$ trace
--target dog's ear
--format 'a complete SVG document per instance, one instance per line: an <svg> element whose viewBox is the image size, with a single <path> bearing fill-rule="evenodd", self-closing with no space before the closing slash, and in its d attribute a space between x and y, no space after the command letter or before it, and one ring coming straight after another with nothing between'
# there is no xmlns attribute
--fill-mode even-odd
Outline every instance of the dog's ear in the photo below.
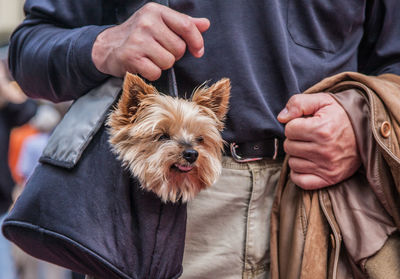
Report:
<svg viewBox="0 0 400 279"><path fill-rule="evenodd" d="M124 79L123 86L123 92L120 100L118 104L118 108L120 109L123 114L131 116L135 114L139 105L143 99L150 95L153 95L157 93L156 88L148 84L142 79L138 76L127 72Z"/></svg>
<svg viewBox="0 0 400 279"><path fill-rule="evenodd" d="M192 101L196 102L199 105L204 106L212 110L220 121L224 120L226 114L228 110L229 99L231 86L229 78L223 78L209 87L205 86L200 87L193 92Z"/></svg>

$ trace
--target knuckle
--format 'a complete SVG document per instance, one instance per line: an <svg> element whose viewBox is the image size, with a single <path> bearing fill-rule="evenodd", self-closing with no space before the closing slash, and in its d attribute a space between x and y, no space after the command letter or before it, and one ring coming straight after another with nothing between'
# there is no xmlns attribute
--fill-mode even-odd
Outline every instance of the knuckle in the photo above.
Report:
<svg viewBox="0 0 400 279"><path fill-rule="evenodd" d="M117 59L121 64L126 66L127 67L131 67L131 65L135 65L137 62L137 58L133 55L134 54L126 49L124 49L122 50L116 54L117 58Z"/></svg>
<svg viewBox="0 0 400 279"><path fill-rule="evenodd" d="M154 25L154 21L149 19L150 18L145 18L143 17L138 23L137 27L145 31L153 30L155 23Z"/></svg>
<svg viewBox="0 0 400 279"><path fill-rule="evenodd" d="M293 130L293 122L288 122L290 123L287 123L285 127L284 132L286 138L291 139Z"/></svg>
<svg viewBox="0 0 400 279"><path fill-rule="evenodd" d="M317 128L316 134L319 138L325 141L329 141L331 139L333 131L332 132L331 125L327 124L325 124L318 129Z"/></svg>
<svg viewBox="0 0 400 279"><path fill-rule="evenodd" d="M302 97L302 95L300 94L296 94L294 95L290 98L288 102L288 106L297 106L301 103Z"/></svg>
<svg viewBox="0 0 400 279"><path fill-rule="evenodd" d="M133 71L139 73L140 73L140 66L143 65L143 57L137 56L128 56L123 62L129 70L129 71Z"/></svg>
<svg viewBox="0 0 400 279"><path fill-rule="evenodd" d="M290 144L287 139L286 139L283 144L284 149L285 153L286 153L290 155L290 146L289 146ZM289 160L290 162L290 159Z"/></svg>
<svg viewBox="0 0 400 279"><path fill-rule="evenodd" d="M134 57L130 56L128 57L123 61L127 61L125 62L130 66L128 67L133 67L138 68L137 66L141 64L141 59L138 57Z"/></svg>
<svg viewBox="0 0 400 279"><path fill-rule="evenodd" d="M289 167L292 169L293 169L293 161L292 157L289 157L288 162Z"/></svg>
<svg viewBox="0 0 400 279"><path fill-rule="evenodd" d="M172 67L174 65L175 61L175 57L172 55L171 54L167 62L167 69Z"/></svg>
<svg viewBox="0 0 400 279"><path fill-rule="evenodd" d="M154 81L160 78L162 73L160 69L155 68L145 73L143 73L143 76L149 80L152 81Z"/></svg>
<svg viewBox="0 0 400 279"><path fill-rule="evenodd" d="M295 161L291 156L288 160L288 164L291 170L296 171L297 171L295 163Z"/></svg>
<svg viewBox="0 0 400 279"><path fill-rule="evenodd" d="M158 4L153 2L150 2L146 4L141 8L142 11L149 12L153 12L157 10L158 8L159 10L159 6Z"/></svg>
<svg viewBox="0 0 400 279"><path fill-rule="evenodd" d="M131 45L131 47L139 47L144 45L148 45L146 44L146 40L143 36L139 36L140 35L136 36L132 36L130 41Z"/></svg>
<svg viewBox="0 0 400 279"><path fill-rule="evenodd" d="M303 105L302 98L301 94L295 94L297 95L293 95L289 100L286 105L286 109L292 114L290 115L301 115L301 112L300 114Z"/></svg>
<svg viewBox="0 0 400 279"><path fill-rule="evenodd" d="M178 41L180 42L176 42L175 52L176 52L175 54L176 58L181 58L184 54L186 50L186 44L182 41Z"/></svg>
<svg viewBox="0 0 400 279"><path fill-rule="evenodd" d="M194 25L190 20L189 18L184 18L181 23L181 30L185 33L189 33L194 29Z"/></svg>
<svg viewBox="0 0 400 279"><path fill-rule="evenodd" d="M163 61L163 65L161 65L161 69L164 70L171 68L174 65L175 61L175 57L172 55L168 55L165 59L165 61Z"/></svg>

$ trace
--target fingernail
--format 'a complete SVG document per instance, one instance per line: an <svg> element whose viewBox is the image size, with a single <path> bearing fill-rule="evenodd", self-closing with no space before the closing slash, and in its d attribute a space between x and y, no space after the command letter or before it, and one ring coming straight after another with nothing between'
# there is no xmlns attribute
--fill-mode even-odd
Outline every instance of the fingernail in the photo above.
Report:
<svg viewBox="0 0 400 279"><path fill-rule="evenodd" d="M285 118L287 117L289 113L287 108L286 107L278 114L278 118Z"/></svg>
<svg viewBox="0 0 400 279"><path fill-rule="evenodd" d="M204 47L200 49L197 53L197 54L199 57L203 56L204 52Z"/></svg>

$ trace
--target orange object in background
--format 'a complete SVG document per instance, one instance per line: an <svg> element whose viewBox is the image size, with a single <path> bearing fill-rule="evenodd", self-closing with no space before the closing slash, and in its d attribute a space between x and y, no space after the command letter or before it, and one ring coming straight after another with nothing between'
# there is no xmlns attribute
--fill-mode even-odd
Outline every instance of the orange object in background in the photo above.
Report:
<svg viewBox="0 0 400 279"><path fill-rule="evenodd" d="M38 133L37 129L28 123L20 127L14 128L11 132L10 136L9 153L9 164L14 181L18 184L24 183L24 179L18 172L17 166L20 155L21 149L26 138L30 136Z"/></svg>

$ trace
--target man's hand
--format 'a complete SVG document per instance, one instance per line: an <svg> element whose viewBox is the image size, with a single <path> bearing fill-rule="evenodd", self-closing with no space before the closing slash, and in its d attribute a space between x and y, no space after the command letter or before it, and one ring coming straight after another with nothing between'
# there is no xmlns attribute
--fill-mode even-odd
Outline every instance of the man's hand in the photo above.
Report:
<svg viewBox="0 0 400 279"><path fill-rule="evenodd" d="M288 163L291 169L290 175L293 182L302 188L308 190L312 190L321 188L338 183L351 176L360 167L360 159L355 138L354 132L349 119L343 108L335 101L333 97L325 93L320 93L316 94L305 94L292 96L285 107L278 116L278 120L282 123L286 123L285 131L286 139L284 143L285 152L290 155Z"/></svg>
<svg viewBox="0 0 400 279"><path fill-rule="evenodd" d="M100 33L95 42L92 51L92 59L97 69L104 73L119 77L125 76L126 71L139 74L149 80L157 80L161 75L161 71L172 67L176 61L180 59L184 54L187 48L193 56L200 58L204 53L204 43L201 33L206 31L210 27L210 22L205 18L193 18L189 16L173 10L165 6L154 3L148 3L136 12L126 21L120 25L107 29Z"/></svg>

